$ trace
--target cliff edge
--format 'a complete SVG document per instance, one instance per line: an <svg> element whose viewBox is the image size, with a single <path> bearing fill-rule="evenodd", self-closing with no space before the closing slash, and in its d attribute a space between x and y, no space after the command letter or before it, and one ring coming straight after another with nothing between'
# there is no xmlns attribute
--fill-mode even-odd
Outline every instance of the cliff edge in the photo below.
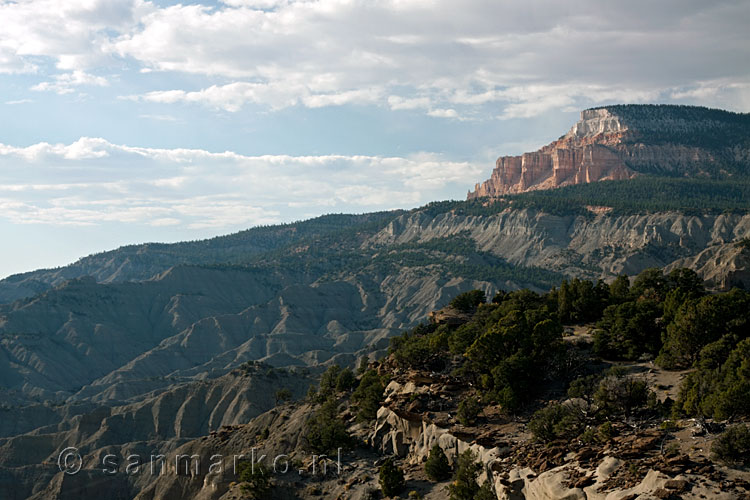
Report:
<svg viewBox="0 0 750 500"><path fill-rule="evenodd" d="M498 159L490 178L468 193L468 199L483 197L495 197L528 191L608 180L627 180L641 173L681 177L724 178L750 174L750 115L699 107L667 105L617 105L581 111L581 118L564 136L535 152L525 153L520 156L503 156Z"/></svg>

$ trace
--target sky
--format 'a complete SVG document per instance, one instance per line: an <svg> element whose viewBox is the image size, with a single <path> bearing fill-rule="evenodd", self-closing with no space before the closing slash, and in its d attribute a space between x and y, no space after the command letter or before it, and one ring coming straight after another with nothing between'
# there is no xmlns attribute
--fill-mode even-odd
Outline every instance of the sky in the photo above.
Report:
<svg viewBox="0 0 750 500"><path fill-rule="evenodd" d="M598 0L539 1L327 0L233 0L175 3L164 0L0 0L0 277L37 268L64 265L86 255L136 242L193 240L233 232L254 226L304 219L327 213L354 213L419 206L433 200L464 198L468 189L489 176L497 156L532 151L565 133L586 107L617 103L681 103L750 112L750 1L679 0L614 2Z"/></svg>

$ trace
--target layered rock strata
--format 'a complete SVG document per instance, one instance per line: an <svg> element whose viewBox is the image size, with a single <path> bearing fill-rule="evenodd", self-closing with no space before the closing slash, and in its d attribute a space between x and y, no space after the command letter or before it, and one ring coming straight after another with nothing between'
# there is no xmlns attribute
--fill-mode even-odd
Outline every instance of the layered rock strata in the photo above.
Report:
<svg viewBox="0 0 750 500"><path fill-rule="evenodd" d="M746 128L744 115L705 109L676 106L613 106L606 108L589 109L581 112L581 119L562 137L537 151L517 156L503 156L498 159L490 178L468 193L468 199L483 197L494 197L543 189L608 180L625 180L642 173L665 175L713 177L732 175L738 164L742 164L749 152L747 137L736 142L735 135L742 139ZM703 141L695 137L705 137L705 132L719 134L726 129L729 140Z"/></svg>

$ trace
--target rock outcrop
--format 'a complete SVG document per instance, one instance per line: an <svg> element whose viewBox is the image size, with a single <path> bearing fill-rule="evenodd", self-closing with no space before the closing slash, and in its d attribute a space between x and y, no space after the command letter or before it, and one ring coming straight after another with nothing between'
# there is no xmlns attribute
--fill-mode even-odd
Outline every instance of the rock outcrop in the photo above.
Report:
<svg viewBox="0 0 750 500"><path fill-rule="evenodd" d="M688 453L665 454L661 448L668 435L654 423L638 428L622 426L622 433L605 444L586 444L579 441L540 444L531 439L524 425L516 423L500 426L486 423L477 428L464 427L449 416L450 423L433 412L418 413L405 410L401 404L421 395L440 396L438 376L411 373L391 381L386 389L385 403L378 412L374 428L367 440L381 455L400 457L406 469L411 465L421 469L433 446L438 445L452 464L463 451L470 450L482 465L479 482L489 481L498 500L613 500L667 498L699 499L704 498L730 499L744 498L749 486L746 482L746 473L721 466L707 459L705 450L710 449L710 437L692 442ZM446 494L437 484L433 493ZM687 435L686 430L681 432L681 440Z"/></svg>
<svg viewBox="0 0 750 500"><path fill-rule="evenodd" d="M642 173L682 176L725 177L748 169L746 160L750 152L750 130L748 126L750 116L701 108L678 106L612 106L581 111L581 118L564 136L539 150L518 156L503 156L499 158L489 180L475 186L475 190L468 193L468 198L495 197L528 191L608 180L625 180ZM709 141L705 137L725 132L725 140Z"/></svg>

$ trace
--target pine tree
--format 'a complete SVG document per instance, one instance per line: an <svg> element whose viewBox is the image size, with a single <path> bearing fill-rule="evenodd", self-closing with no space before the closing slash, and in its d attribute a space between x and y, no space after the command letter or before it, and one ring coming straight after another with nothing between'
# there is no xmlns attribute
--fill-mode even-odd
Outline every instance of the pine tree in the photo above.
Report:
<svg viewBox="0 0 750 500"><path fill-rule="evenodd" d="M404 489L405 485L404 475L400 468L396 465L393 458L388 458L379 470L379 482L384 495L388 497L396 496Z"/></svg>
<svg viewBox="0 0 750 500"><path fill-rule="evenodd" d="M435 482L446 480L451 476L451 467L445 454L441 447L436 444L431 449L427 460L425 463L425 472L429 479Z"/></svg>

